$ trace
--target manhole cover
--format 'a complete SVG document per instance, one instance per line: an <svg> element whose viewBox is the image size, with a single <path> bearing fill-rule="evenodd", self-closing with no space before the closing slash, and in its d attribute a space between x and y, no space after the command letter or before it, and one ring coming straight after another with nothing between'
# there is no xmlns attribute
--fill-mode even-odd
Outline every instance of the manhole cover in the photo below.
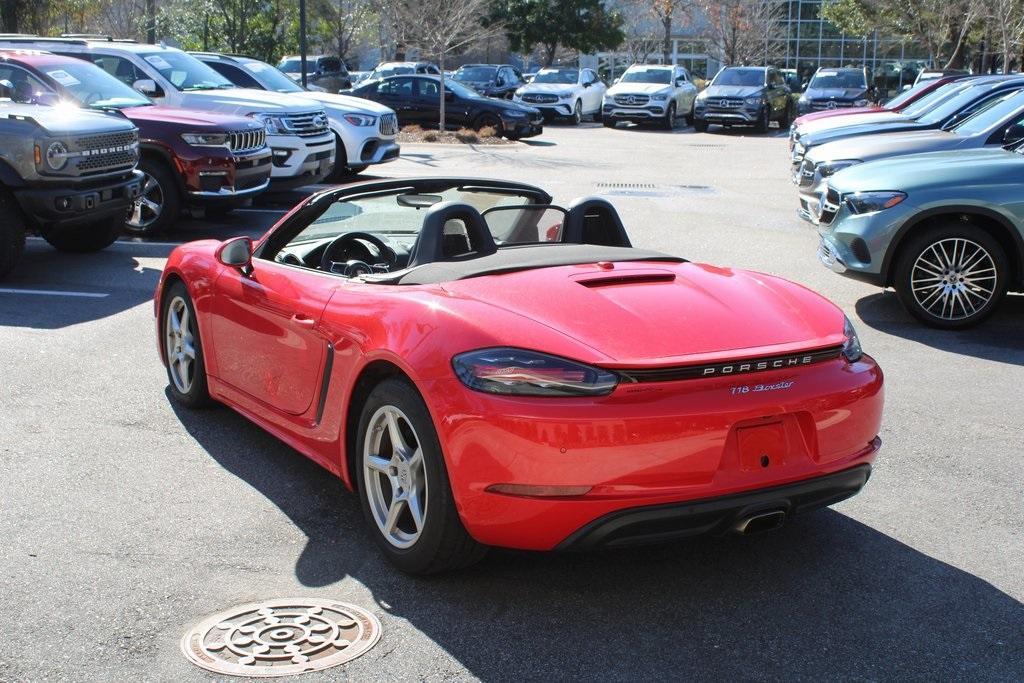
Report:
<svg viewBox="0 0 1024 683"><path fill-rule="evenodd" d="M381 634L381 625L376 616L360 607L328 600L302 598L272 600L235 607L209 617L187 632L181 642L182 651L192 663L215 673L253 677L271 677L297 674L337 666L360 656L376 644Z"/></svg>

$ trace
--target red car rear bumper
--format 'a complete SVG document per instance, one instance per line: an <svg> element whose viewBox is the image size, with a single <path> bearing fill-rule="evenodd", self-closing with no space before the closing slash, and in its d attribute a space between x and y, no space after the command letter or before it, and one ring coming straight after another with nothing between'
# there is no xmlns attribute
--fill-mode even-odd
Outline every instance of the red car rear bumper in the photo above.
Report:
<svg viewBox="0 0 1024 683"><path fill-rule="evenodd" d="M883 376L875 362L867 356L855 364L838 359L791 371L782 370L710 379L620 385L611 395L597 399L547 399L492 396L467 389L455 378L426 382L422 389L436 421L459 514L470 534L480 542L497 546L542 550L613 545L725 530L743 516L770 509L789 513L831 503L856 493L866 480L877 451L883 400ZM516 494L494 492L494 486L517 485Z"/></svg>

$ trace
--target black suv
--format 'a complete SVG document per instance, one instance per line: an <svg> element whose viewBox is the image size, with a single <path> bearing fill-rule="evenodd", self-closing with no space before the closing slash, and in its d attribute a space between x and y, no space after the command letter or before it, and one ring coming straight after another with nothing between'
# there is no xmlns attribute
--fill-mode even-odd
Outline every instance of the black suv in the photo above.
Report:
<svg viewBox="0 0 1024 683"><path fill-rule="evenodd" d="M797 115L828 109L864 107L868 105L873 96L868 81L866 70L862 68L823 68L817 70L797 103Z"/></svg>
<svg viewBox="0 0 1024 683"><path fill-rule="evenodd" d="M754 127L757 132L766 132L772 121L778 121L780 129L788 128L793 118L793 105L790 95L790 91L781 72L773 67L726 67L721 70L703 92L698 95L694 109L694 128L699 132L706 131L710 124L718 124L728 127L737 125Z"/></svg>
<svg viewBox="0 0 1024 683"><path fill-rule="evenodd" d="M467 64L460 67L452 77L456 81L470 87L485 96L510 99L518 88L526 83L520 71L511 65L481 64Z"/></svg>

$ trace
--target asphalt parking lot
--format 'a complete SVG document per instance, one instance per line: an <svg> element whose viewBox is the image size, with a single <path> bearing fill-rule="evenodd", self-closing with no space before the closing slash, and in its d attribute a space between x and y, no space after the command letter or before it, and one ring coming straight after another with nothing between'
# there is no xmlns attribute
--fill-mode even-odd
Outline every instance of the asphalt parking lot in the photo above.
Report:
<svg viewBox="0 0 1024 683"><path fill-rule="evenodd" d="M708 539L586 556L497 552L465 572L424 579L408 578L387 566L365 531L356 500L332 476L226 408L191 413L171 405L156 350L151 294L173 241L261 233L302 195L271 198L216 225L191 219L157 242L124 241L87 258L58 253L33 239L17 272L0 285L0 509L1 681L214 680L182 658L178 642L186 629L213 611L264 598L317 596L357 603L379 615L384 637L368 654L342 667L304 677L309 680L645 680L1024 680L1024 389L1024 295L1009 296L993 319L976 329L955 335L922 328L903 312L893 294L831 274L817 263L815 232L796 217L784 136L604 129L589 123L579 129L553 125L541 138L503 147L406 146L402 159L379 169L380 176L475 175L534 182L565 203L580 195L605 194L617 205L635 245L680 254L692 260L755 269L790 278L828 296L847 312L888 377L883 447L874 475L861 495L762 536Z"/></svg>

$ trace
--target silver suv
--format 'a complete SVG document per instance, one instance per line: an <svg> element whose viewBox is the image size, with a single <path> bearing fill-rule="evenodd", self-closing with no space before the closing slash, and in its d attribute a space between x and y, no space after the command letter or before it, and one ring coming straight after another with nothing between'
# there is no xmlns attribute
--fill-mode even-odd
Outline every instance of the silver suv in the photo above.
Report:
<svg viewBox="0 0 1024 683"><path fill-rule="evenodd" d="M0 99L0 278L12 270L21 257L27 232L36 232L57 249L72 252L92 252L108 247L119 236L129 209L140 193L142 174L135 170L139 155L138 131L133 124L118 116L70 109L66 110ZM0 98L9 98L15 85L0 81Z"/></svg>

